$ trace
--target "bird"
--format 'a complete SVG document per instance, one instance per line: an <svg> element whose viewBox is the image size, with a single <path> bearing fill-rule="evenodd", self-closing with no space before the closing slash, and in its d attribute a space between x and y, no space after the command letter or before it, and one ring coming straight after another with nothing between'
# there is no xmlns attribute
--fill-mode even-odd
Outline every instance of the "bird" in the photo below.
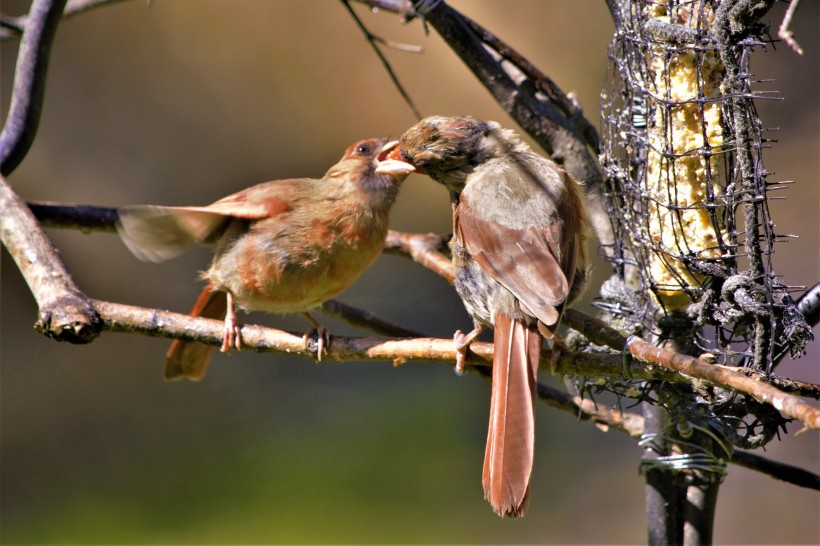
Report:
<svg viewBox="0 0 820 546"><path fill-rule="evenodd" d="M398 144L383 138L360 140L349 146L338 163L329 168L322 178L302 178L275 180L256 185L223 198L207 206L166 206L138 205L119 208L118 232L124 243L138 259L157 262L172 258L191 245L215 244L215 255L209 268L200 275L208 283L191 311L192 316L225 319L225 329L221 351L226 352L242 346L241 331L235 309L302 314L312 325L304 337L306 347L311 336L317 333L319 361L328 344L327 331L310 315L310 310L346 290L380 254L388 229L389 213L402 182L413 169L409 164L386 157ZM175 340L166 354L165 377L169 382L185 378L196 381L204 378L213 347L189 341Z"/></svg>
<svg viewBox="0 0 820 546"><path fill-rule="evenodd" d="M537 377L542 339L555 337L564 308L581 294L588 272L584 206L577 183L559 165L533 151L514 131L500 127L500 123L468 117L429 116L411 127L400 136L400 145L389 154L413 165L417 173L425 174L448 189L453 206L453 235L450 244L455 272L455 287L475 325L467 335L457 330L453 336L457 351L456 372L462 372L469 344L486 328L493 328L494 346L490 416L482 479L484 493L495 512L503 517L522 517L527 509L534 452L534 429Z"/></svg>

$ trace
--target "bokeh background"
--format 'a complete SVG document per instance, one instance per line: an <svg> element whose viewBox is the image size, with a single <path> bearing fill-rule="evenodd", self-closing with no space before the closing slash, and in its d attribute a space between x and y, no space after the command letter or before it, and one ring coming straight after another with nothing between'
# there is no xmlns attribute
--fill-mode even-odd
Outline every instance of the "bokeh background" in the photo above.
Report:
<svg viewBox="0 0 820 546"><path fill-rule="evenodd" d="M480 478L489 401L489 385L475 376L457 378L448 366L423 364L325 363L271 354L216 355L206 381L167 385L161 378L167 340L108 333L86 347L58 344L33 332L36 307L12 260L3 251L0 320L2 439L1 447L2 543L644 543L643 489L635 441L617 432L605 433L566 414L539 407L532 503L527 517L517 522L496 518L482 497ZM24 198L115 206L127 204L206 204L249 185L275 178L321 175L353 140L400 133L415 121L341 2L312 0L121 2L63 21L55 39L42 122L32 151L9 180ZM806 52L802 57L780 44L755 57L753 67L763 89L778 89L786 100L758 104L765 126L781 128L764 161L774 180L797 181L772 208L778 231L802 236L776 248L775 265L789 285L812 285L820 276L818 170L818 2L802 2L793 29ZM596 122L612 27L604 1L452 0L452 4L512 44L568 91L575 91L588 116ZM49 230L81 289L94 298L188 312L201 287L195 275L208 264L208 250L196 250L165 264L144 264L133 258L114 235ZM514 124L434 32L425 35L422 25L353 4L373 33L426 47L422 56L388 50L387 54L423 114L467 114ZM715 539L719 543L818 543L819 495L731 465L719 499ZM384 256L340 299L434 336L447 337L470 322L447 283L405 259ZM409 177L391 217L394 229L449 232L450 210L444 190L421 176ZM820 472L818 434L792 427L764 455ZM816 341L807 358L781 366L781 374L820 383ZM2 108L7 110L18 40L2 42ZM301 332L301 318L249 315L246 320ZM27 12L28 2L3 0L2 13L16 15ZM598 262L591 296L608 273L608 265ZM785 6L781 4L766 20L778 25ZM325 318L333 333L356 332Z"/></svg>

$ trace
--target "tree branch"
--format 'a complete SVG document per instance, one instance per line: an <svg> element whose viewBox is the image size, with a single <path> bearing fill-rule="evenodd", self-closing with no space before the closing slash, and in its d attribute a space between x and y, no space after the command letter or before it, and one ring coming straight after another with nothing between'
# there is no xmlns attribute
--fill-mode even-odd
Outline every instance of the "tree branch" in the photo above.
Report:
<svg viewBox="0 0 820 546"><path fill-rule="evenodd" d="M760 402L770 405L788 417L798 420L806 426L813 429L820 429L820 410L804 402L797 397L786 393L772 386L736 372L733 368L711 364L699 359L670 351L656 346L633 335L627 342L629 352L635 357L645 362L650 362L693 378L703 380L717 386L748 394Z"/></svg>
<svg viewBox="0 0 820 546"><path fill-rule="evenodd" d="M29 21L29 16L14 17L0 16L0 41L21 35L25 30ZM124 0L68 0L62 13L62 18L66 19L94 8L105 5L123 1Z"/></svg>
<svg viewBox="0 0 820 546"><path fill-rule="evenodd" d="M731 462L737 465L766 474L776 479L784 481L798 486L816 490L820 490L820 476L812 472L790 465L771 460L752 453L741 451L735 451L732 456Z"/></svg>
<svg viewBox="0 0 820 546"><path fill-rule="evenodd" d="M385 241L385 252L392 254L399 254L408 256L417 263L439 275L452 285L455 275L451 260L443 254L451 235L425 234L418 234L401 232L390 230Z"/></svg>
<svg viewBox="0 0 820 546"><path fill-rule="evenodd" d="M637 338L628 342L622 335L599 320L571 309L565 313L565 322L596 344L611 347L618 354L575 353L563 352L550 371L555 374L596 377L622 377L624 373L623 352L628 344L631 355L643 361L629 363L628 372L632 380L659 380L677 383L689 383L700 380L749 394L813 428L820 426L820 412L791 395L771 385L772 379L762 374L755 375L728 367L716 365L656 347ZM370 339L365 345L350 341L337 341L336 347L341 352L334 352L332 344L328 357L340 360L359 359L385 359L400 362L415 360L453 361L452 340L438 340L447 347L436 345L439 357L433 358L429 352L430 340L422 340L419 345L410 340L403 342ZM392 231L385 245L394 252L402 252L452 282L453 272L451 263L441 252L446 236L427 234L411 234ZM71 206L39 203L30 205L46 225L112 231L117 210L86 206ZM144 334L188 339L192 332L201 331L203 319L182 316L186 323L180 328L172 328L172 322L163 320L149 330L137 330ZM351 309L337 303L326 306L332 312L345 313L361 326L368 322L371 329L384 327L363 311L352 313ZM820 386L777 378L773 380L779 387L808 396L817 396ZM471 364L488 365L492 348L490 344L474 343L471 347ZM291 340L280 345L267 341L259 350L279 350L307 355L312 354L303 347L295 349ZM213 331L195 340L219 346L222 338L222 322L211 321ZM368 343L378 345L383 342L390 343L391 352L373 349ZM545 352L541 362L551 362L551 352ZM110 330L115 324L127 325L128 319L106 325ZM128 316L135 319L139 316L132 312ZM252 338L246 338L246 343L253 345Z"/></svg>
<svg viewBox="0 0 820 546"><path fill-rule="evenodd" d="M417 333L386 322L369 313L332 300L323 306L323 310L358 326L381 332L414 337L410 339L331 336L327 357L339 361L387 361L397 365L413 361L425 361L454 365L455 353L452 340L424 338ZM224 331L224 322L153 309L149 309L89 299L90 304L99 316L100 327L111 331L190 340L217 346L221 344ZM640 415L599 407L592 401L539 384L539 399L550 406L573 414L580 420L593 422L604 430L611 428L638 438L644 431L644 421ZM46 226L114 232L117 217L116 209L101 207L35 203L28 206ZM622 377L624 372L623 354L575 353L563 350L553 362L552 351L544 351L541 359L552 374L594 377ZM443 276L452 278L452 267L441 267L450 261L440 252L449 236L444 235L391 232L386 243L392 252L423 257L432 252L436 259L418 258L419 263L433 263ZM278 352L313 357L314 353L305 347L301 335L255 325L244 325L241 332L246 349L258 352ZM626 338L597 319L571 309L565 315L566 322L596 344L622 351L626 343ZM649 364L633 361L627 369L631 379L692 383L692 378ZM477 342L471 345L467 361L480 375L488 377L492 358L492 344ZM817 392L818 386L762 376L756 380L780 381L800 391ZM781 468L775 463L760 463L758 470L780 479ZM811 480L801 479L800 486L811 487ZM727 367L727 373L748 373Z"/></svg>
<svg viewBox="0 0 820 546"><path fill-rule="evenodd" d="M17 265L31 290L39 308L39 317L35 325L38 331L54 339L76 343L86 343L92 341L100 332L101 324L93 306L75 284L51 242L44 233L31 211L6 182L4 178L0 177L0 239Z"/></svg>
<svg viewBox="0 0 820 546"><path fill-rule="evenodd" d="M790 28L791 22L799 4L800 0L791 0L791 1L778 30L778 36L794 51L801 56L804 52L795 39L793 33Z"/></svg>
<svg viewBox="0 0 820 546"><path fill-rule="evenodd" d="M192 341L220 347L224 334L224 322L157 309L151 309L97 300L90 300L100 317L105 330ZM452 339L419 338L405 339L377 337L330 336L330 342L322 359L341 361L392 361L396 365L415 360L454 365L456 354ZM601 355L563 351L553 363L553 352L545 349L542 353L542 368L554 374L596 377L619 377L623 372L621 355ZM255 352L276 352L315 358L315 351L305 347L302 335L256 325L242 325L243 349ZM467 361L471 366L490 367L492 362L493 344L485 342L474 342L470 347ZM636 362L635 368L630 370L636 379L651 379L675 381L675 374Z"/></svg>
<svg viewBox="0 0 820 546"><path fill-rule="evenodd" d="M321 307L322 312L337 319L356 327L369 330L375 333L389 336L413 338L425 337L423 334L413 331L387 321L366 310L359 309L336 300L330 300L323 303Z"/></svg>
<svg viewBox="0 0 820 546"><path fill-rule="evenodd" d="M18 54L11 100L8 116L0 136L0 174L6 176L14 170L28 153L37 131L43 102L50 49L66 0L35 0L32 4Z"/></svg>

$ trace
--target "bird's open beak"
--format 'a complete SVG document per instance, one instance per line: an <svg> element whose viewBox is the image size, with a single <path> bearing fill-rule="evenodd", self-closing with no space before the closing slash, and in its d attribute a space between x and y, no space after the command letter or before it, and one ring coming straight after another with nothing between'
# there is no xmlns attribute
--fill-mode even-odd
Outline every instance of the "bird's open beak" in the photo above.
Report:
<svg viewBox="0 0 820 546"><path fill-rule="evenodd" d="M377 163L376 172L393 176L397 181L401 182L411 173L417 171L416 167L401 158L401 150L398 141L391 141L384 145L377 157Z"/></svg>

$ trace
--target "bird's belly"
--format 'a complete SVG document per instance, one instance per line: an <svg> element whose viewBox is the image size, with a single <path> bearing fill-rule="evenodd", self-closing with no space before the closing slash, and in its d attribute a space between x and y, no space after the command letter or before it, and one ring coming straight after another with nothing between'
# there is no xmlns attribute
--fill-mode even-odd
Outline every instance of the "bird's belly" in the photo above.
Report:
<svg viewBox="0 0 820 546"><path fill-rule="evenodd" d="M457 292L462 300L469 315L476 321L486 327L493 327L493 300L498 297L500 291L505 289L484 272L474 261L471 260L463 266L457 269L454 284Z"/></svg>
<svg viewBox="0 0 820 546"><path fill-rule="evenodd" d="M351 286L365 269L377 258L383 245L383 239L357 248L343 246L332 251L304 248L300 253L285 255L273 249L267 253L235 257L226 264L235 267L235 274L219 275L218 268L212 268L208 275L217 286L230 291L234 296L236 304L242 309L275 313L303 312L311 309L336 296Z"/></svg>

